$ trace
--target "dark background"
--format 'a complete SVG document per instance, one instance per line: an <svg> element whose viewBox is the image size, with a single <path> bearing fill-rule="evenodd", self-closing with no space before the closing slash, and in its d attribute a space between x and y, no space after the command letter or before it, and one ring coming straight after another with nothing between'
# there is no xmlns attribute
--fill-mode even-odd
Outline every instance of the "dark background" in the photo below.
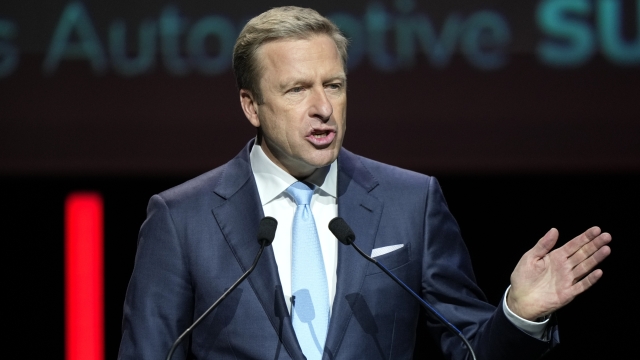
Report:
<svg viewBox="0 0 640 360"><path fill-rule="evenodd" d="M552 226L560 230L560 242L564 243L590 226L597 225L613 235L612 254L602 265L604 276L595 286L558 312L561 329L561 344L547 359L625 359L633 349L633 331L627 331L629 324L637 318L637 260L638 193L636 189L640 177L636 174L581 174L474 175L441 175L439 179L451 209L458 221L472 257L478 281L491 303L497 305L509 282L509 276L519 258ZM187 179L178 177L131 177L120 176L92 178L64 177L6 177L2 180L4 217L5 269L5 318L12 330L11 346L31 358L64 358L63 284L63 205L65 196L71 191L87 189L101 191L105 201L106 345L107 359L115 359L119 343L123 301L134 258L137 232L145 216L146 203L151 195ZM428 340L418 344L424 354L436 353Z"/></svg>
<svg viewBox="0 0 640 360"><path fill-rule="evenodd" d="M577 359L624 358L633 350L631 335L623 329L637 320L637 307L631 295L638 292L636 267L640 161L640 57L625 66L613 61L598 49L582 63L558 68L540 60L538 46L549 38L536 20L536 10L546 1L416 1L412 14L428 14L438 29L453 12L465 18L484 9L501 14L510 28L511 39L506 49L507 63L491 72L474 66L458 47L445 67L435 67L424 54L418 54L414 65L385 72L376 66L373 55L367 54L349 71L349 130L344 145L355 153L438 177L468 246L479 283L492 303L497 304L509 283L509 275L520 257L551 227L558 227L562 244L595 224L613 235L612 254L601 266L606 276L597 285L558 313L562 343L547 359ZM5 305L12 348L29 358L64 358L63 205L67 193L79 190L101 191L105 200L106 348L108 359L116 358L125 289L133 266L137 234L150 196L219 165L235 155L255 133L240 112L233 76L229 70L213 76L192 71L181 77L167 71L158 53L154 69L135 76L123 76L110 67L97 74L86 60L63 60L53 74L44 74L42 65L62 11L71 1L3 1L0 5L0 20L15 23L16 35L0 37L0 65L7 40L20 53L18 66L0 79L0 180L5 266ZM119 17L134 29L144 18L157 18L165 6L175 5L191 25L205 15L219 14L239 24L246 18L281 3L271 2L214 3L210 2L84 1L84 5L105 48L108 24ZM325 15L343 11L361 19L373 2L359 1L296 4L315 7ZM623 6L622 27L629 42L638 41L638 1L619 0ZM432 343L420 342L418 356L438 359ZM399 16L399 2L379 2L394 16ZM593 14L577 20L598 27ZM586 1L595 9L603 1Z"/></svg>

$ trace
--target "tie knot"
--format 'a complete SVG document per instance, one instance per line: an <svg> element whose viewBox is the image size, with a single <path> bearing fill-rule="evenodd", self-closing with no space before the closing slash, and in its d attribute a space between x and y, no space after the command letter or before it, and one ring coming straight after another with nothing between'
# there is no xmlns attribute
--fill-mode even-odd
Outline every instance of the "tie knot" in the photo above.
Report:
<svg viewBox="0 0 640 360"><path fill-rule="evenodd" d="M302 182L295 182L288 188L287 188L286 192L291 195L294 199L297 205L309 205L313 194L313 189L306 184Z"/></svg>

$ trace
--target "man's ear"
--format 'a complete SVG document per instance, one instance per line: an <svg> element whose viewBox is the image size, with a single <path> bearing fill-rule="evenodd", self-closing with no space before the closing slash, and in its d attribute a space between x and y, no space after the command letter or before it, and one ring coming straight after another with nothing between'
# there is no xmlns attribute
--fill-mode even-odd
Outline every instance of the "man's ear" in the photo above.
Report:
<svg viewBox="0 0 640 360"><path fill-rule="evenodd" d="M256 99L250 91L245 89L241 89L239 93L240 95L240 100L242 109L245 115L252 125L257 128L261 125L258 116L258 105Z"/></svg>

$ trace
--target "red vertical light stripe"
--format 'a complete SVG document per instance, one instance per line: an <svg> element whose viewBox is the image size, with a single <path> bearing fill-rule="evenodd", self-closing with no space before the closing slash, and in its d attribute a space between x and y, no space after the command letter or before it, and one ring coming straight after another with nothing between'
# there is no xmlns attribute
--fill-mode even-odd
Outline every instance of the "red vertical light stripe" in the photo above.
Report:
<svg viewBox="0 0 640 360"><path fill-rule="evenodd" d="M103 230L103 202L100 194L89 192L76 192L69 195L66 200L65 207L65 338L66 360L104 360L104 329Z"/></svg>

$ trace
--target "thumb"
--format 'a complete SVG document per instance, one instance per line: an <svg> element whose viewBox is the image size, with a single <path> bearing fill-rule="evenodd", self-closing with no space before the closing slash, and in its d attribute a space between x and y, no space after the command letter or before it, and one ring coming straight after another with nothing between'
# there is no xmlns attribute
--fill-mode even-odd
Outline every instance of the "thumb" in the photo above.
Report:
<svg viewBox="0 0 640 360"><path fill-rule="evenodd" d="M559 235L558 230L554 228L552 228L542 237L530 251L531 255L535 256L537 258L541 258L548 254L552 250L556 243L558 239Z"/></svg>

